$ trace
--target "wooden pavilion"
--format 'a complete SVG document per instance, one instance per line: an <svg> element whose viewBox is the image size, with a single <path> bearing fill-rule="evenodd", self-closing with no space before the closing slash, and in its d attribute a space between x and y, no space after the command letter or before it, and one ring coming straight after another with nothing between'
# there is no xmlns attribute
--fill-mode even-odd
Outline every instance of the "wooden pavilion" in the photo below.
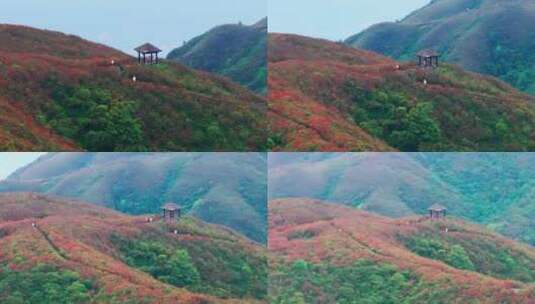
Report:
<svg viewBox="0 0 535 304"><path fill-rule="evenodd" d="M421 51L417 53L418 61L418 65L425 68L429 67L434 68L439 66L439 59L440 55L439 53L435 51L430 49L426 49Z"/></svg>
<svg viewBox="0 0 535 304"><path fill-rule="evenodd" d="M164 221L168 222L172 222L177 220L180 218L181 214L181 207L178 205L174 203L167 203L162 207L163 217Z"/></svg>
<svg viewBox="0 0 535 304"><path fill-rule="evenodd" d="M159 59L158 54L163 51L162 50L155 46L149 43L147 43L140 46L135 49L135 50L138 54L138 63L149 64L157 64L159 63Z"/></svg>
<svg viewBox="0 0 535 304"><path fill-rule="evenodd" d="M435 204L428 208L429 214L430 219L438 219L445 218L446 216L447 209L443 206L438 204Z"/></svg>

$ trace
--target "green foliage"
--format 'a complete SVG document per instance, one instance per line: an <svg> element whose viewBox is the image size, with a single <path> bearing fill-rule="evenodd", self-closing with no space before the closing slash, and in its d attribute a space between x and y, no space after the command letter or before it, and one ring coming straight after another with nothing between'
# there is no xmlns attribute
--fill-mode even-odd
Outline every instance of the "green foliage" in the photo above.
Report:
<svg viewBox="0 0 535 304"><path fill-rule="evenodd" d="M439 303L448 303L449 297L445 289L435 290L418 276L409 271L402 271L391 265L378 263L366 260L359 260L348 266L338 266L327 264L313 264L299 259L292 264L279 267L271 276L272 296L271 303L284 304L318 303L361 304ZM431 292L437 293L432 297Z"/></svg>
<svg viewBox="0 0 535 304"><path fill-rule="evenodd" d="M269 150L275 149L275 148L279 147L283 147L287 144L283 135L279 133L275 133L270 131L270 135L267 139L267 146Z"/></svg>
<svg viewBox="0 0 535 304"><path fill-rule="evenodd" d="M401 239L409 249L419 255L433 259L439 260L453 267L460 269L474 271L502 279L509 279L527 282L535 282L535 271L532 266L534 261L520 251L507 247L503 246L494 240L487 240L483 238L473 238L467 239L444 236L439 233L426 232Z"/></svg>
<svg viewBox="0 0 535 304"><path fill-rule="evenodd" d="M404 151L418 151L439 144L441 139L441 131L438 123L433 116L433 107L431 103L425 102L414 102L410 101L408 96L393 89L380 89L372 91L362 90L352 82L348 81L345 85L344 90L350 96L354 103L351 112L355 122L373 135L383 139L392 146Z"/></svg>
<svg viewBox="0 0 535 304"><path fill-rule="evenodd" d="M314 231L310 230L301 230L292 232L288 235L288 237L289 240L298 239L310 239L317 235L316 234Z"/></svg>
<svg viewBox="0 0 535 304"><path fill-rule="evenodd" d="M447 264L453 267L465 270L475 270L475 268L469 257L463 247L459 245L454 245L450 247L446 246L441 242L433 239L413 238L406 243L410 250L422 256L442 261Z"/></svg>
<svg viewBox="0 0 535 304"><path fill-rule="evenodd" d="M522 240L535 246L535 231L532 227L535 213L535 205L530 203L535 197L535 168L535 163L532 158L525 158L524 154L492 153L464 154L459 155L448 153L416 154L417 160L433 172L435 176L448 185L465 198L464 211L458 215L479 223L486 224L491 228L512 238ZM412 191L406 199L411 199L417 194Z"/></svg>
<svg viewBox="0 0 535 304"><path fill-rule="evenodd" d="M233 25L225 25L217 27L204 34L193 39L181 47L174 50L168 55L168 59L178 61L194 68L216 73L227 77L257 93L266 94L267 90L267 58L266 54L267 48L267 23L263 26L264 20L260 24L251 26Z"/></svg>
<svg viewBox="0 0 535 304"><path fill-rule="evenodd" d="M215 232L201 227L185 217L177 228L179 233L211 239L195 240L182 242L156 235L148 235L143 239L131 239L116 235L112 235L112 240L118 247L125 262L130 265L150 274L157 279L173 285L186 288L194 292L209 294L224 298L236 297L243 298L248 297L262 299L267 296L267 260L241 248L234 246L231 240L218 240L221 236Z"/></svg>
<svg viewBox="0 0 535 304"><path fill-rule="evenodd" d="M150 274L157 279L166 283L179 287L192 287L197 286L200 282L200 277L199 273L193 264L187 251L179 249L172 250L158 242L144 241L130 241L116 237L113 239L118 242L120 249L124 256L125 262L130 265Z"/></svg>
<svg viewBox="0 0 535 304"><path fill-rule="evenodd" d="M490 47L489 51L491 58L484 66L485 72L498 77L519 89L531 93L535 93L535 85L533 84L535 79L535 68L527 63L535 62L535 55L529 47L519 47L519 44L528 42L522 42L512 41L508 34L501 27L497 27L491 31L487 32L487 42Z"/></svg>
<svg viewBox="0 0 535 304"><path fill-rule="evenodd" d="M114 100L110 92L97 87L81 85L76 87L63 86L52 79L45 85L53 90L52 97L54 102L43 108L44 121L60 134L80 143L84 149L95 151L135 151L144 150L142 125L139 120L135 118L136 102L128 101Z"/></svg>
<svg viewBox="0 0 535 304"><path fill-rule="evenodd" d="M41 303L45 304L49 303L51 304L90 303L93 298L95 287L91 281L82 279L77 273L67 270L61 270L54 266L45 264L40 264L26 270L13 270L7 266L0 267L0 302L7 304Z"/></svg>

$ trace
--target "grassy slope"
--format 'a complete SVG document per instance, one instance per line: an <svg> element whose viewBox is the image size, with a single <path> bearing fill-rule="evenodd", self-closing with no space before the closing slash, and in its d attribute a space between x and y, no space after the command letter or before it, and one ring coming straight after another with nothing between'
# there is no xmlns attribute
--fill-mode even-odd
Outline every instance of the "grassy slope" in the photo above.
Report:
<svg viewBox="0 0 535 304"><path fill-rule="evenodd" d="M261 153L242 154L232 153L202 153L198 154L150 153L137 154L133 153L83 154L60 153L44 155L41 159L18 171L0 185L0 192L27 191L41 192L79 199L131 214L140 214L157 212L166 201L174 201L182 205L184 210L208 222L225 225L259 242L266 242L267 210L266 201L266 155Z"/></svg>
<svg viewBox="0 0 535 304"><path fill-rule="evenodd" d="M291 150L299 148L305 150L388 150L394 148L405 151L525 151L534 149L533 132L535 128L535 99L516 90L496 79L466 72L454 66L444 65L434 70L419 69L412 63L402 64L373 53L354 49L332 42L291 35L273 34L269 38L269 63L271 72L269 76L269 117L271 132L271 143L276 149Z"/></svg>
<svg viewBox="0 0 535 304"><path fill-rule="evenodd" d="M308 199L282 199L270 202L270 218L269 249L280 256L272 261L271 294L276 303L285 303L290 299L296 300L303 299L307 303L350 303L355 295L367 303L527 303L535 299L534 268L535 252L532 247L519 244L480 228L455 219L433 222L417 217L394 220L340 206L328 204ZM430 240L448 241L446 246L460 245L464 253L478 266L476 270L468 271L448 265L444 261L425 257L412 252L405 240L423 236ZM518 267L512 272L503 267L505 262ZM507 262L495 257L505 255ZM317 284L324 281L330 285Z"/></svg>
<svg viewBox="0 0 535 304"><path fill-rule="evenodd" d="M440 51L446 61L458 63L469 70L496 76L521 90L535 94L534 80L535 76L534 64L535 58L532 51L535 46L533 32L529 30L534 25L535 7L534 2L523 0L517 1L443 0L434 2L412 13L400 22L378 24L348 39L347 43L357 47L371 50L403 60L412 59L420 49L432 47Z"/></svg>
<svg viewBox="0 0 535 304"><path fill-rule="evenodd" d="M265 295L265 282L262 282L267 267L264 249L233 232L217 226L206 224L192 218L185 218L175 225L167 227L157 219L152 223L146 223L145 217L130 217L102 208L82 203L47 197L39 194L5 194L0 196L0 262L23 273L28 269L42 264L77 273L78 277L90 281L93 288L88 294L91 300L101 303L177 303L252 303L261 302ZM134 242L146 240L172 251L185 250L201 279L196 285L177 287L163 283L164 278L155 276L127 264L121 245L117 238ZM251 269L249 278L242 278L240 269L246 265ZM0 289L0 300L13 295L6 289ZM46 292L47 288L35 286L33 292ZM158 262L158 267L164 267L169 260L165 259ZM167 229L180 231L177 235L170 233ZM31 222L37 222L38 229L32 228ZM207 294L213 294L229 299L225 300Z"/></svg>
<svg viewBox="0 0 535 304"><path fill-rule="evenodd" d="M133 58L113 49L59 33L9 25L0 25L0 107L5 111L0 120L0 149L5 150L66 150L79 149L112 151L117 150L262 150L265 146L265 100L222 78L186 68L178 64L167 62L157 66L139 66ZM133 76L137 76L137 83L132 81Z"/></svg>
<svg viewBox="0 0 535 304"><path fill-rule="evenodd" d="M267 18L251 26L246 26L239 24L235 24L219 26L195 38L169 53L168 59L182 63L193 68L215 73L228 77L237 82L260 94L266 94L267 90L267 64L266 60L267 44Z"/></svg>

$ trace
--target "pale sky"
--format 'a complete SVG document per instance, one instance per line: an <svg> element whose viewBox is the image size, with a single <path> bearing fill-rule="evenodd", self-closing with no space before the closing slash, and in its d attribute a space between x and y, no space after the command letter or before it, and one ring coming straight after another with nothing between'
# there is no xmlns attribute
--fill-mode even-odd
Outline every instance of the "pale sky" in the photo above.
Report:
<svg viewBox="0 0 535 304"><path fill-rule="evenodd" d="M12 173L18 169L30 163L35 160L40 156L46 154L41 152L0 152L0 180L2 180L9 176Z"/></svg>
<svg viewBox="0 0 535 304"><path fill-rule="evenodd" d="M337 41L344 40L350 36L359 32L376 23L401 19L413 11L428 4L431 0L269 0L268 15L269 16L269 32L291 33Z"/></svg>
<svg viewBox="0 0 535 304"><path fill-rule="evenodd" d="M267 16L267 0L161 0L155 1L129 0L17 0L15 1L2 1L0 12L0 23L21 24L44 29L50 29L76 35L94 41L106 44L129 53L136 47L146 42L151 42L161 48L166 54L176 47L181 46L183 42L201 34L217 25L242 22L246 24L252 24Z"/></svg>

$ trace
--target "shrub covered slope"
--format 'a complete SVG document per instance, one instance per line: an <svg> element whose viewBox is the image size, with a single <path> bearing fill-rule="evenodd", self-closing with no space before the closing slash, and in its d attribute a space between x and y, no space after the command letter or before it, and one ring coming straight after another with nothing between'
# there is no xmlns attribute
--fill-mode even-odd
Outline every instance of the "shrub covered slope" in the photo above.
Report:
<svg viewBox="0 0 535 304"><path fill-rule="evenodd" d="M519 244L476 226L452 218L438 221L431 221L424 217L415 217L396 220L386 218L349 208L308 199L282 199L270 202L269 250L278 255L270 264L270 299L275 303L355 303L355 298L361 303L379 304L390 303L431 303L435 304L458 303L532 303L535 299L535 250L531 247Z"/></svg>
<svg viewBox="0 0 535 304"><path fill-rule="evenodd" d="M269 39L269 108L270 136L267 143L276 150L351 151L386 151L394 149L404 151L531 151L535 149L533 134L535 130L535 99L514 89L498 79L467 72L456 66L445 64L435 69L421 69L414 63L401 63L375 53L354 49L338 43L292 35L270 34Z"/></svg>
<svg viewBox="0 0 535 304"><path fill-rule="evenodd" d="M79 150L102 151L177 151L264 150L266 142L265 112L266 106L265 100L233 83L219 77L187 68L179 64L165 61L158 65L146 66L138 65L136 59L108 47L56 32L39 30L20 26L0 25L0 142L0 150Z"/></svg>
<svg viewBox="0 0 535 304"><path fill-rule="evenodd" d="M264 303L267 295L267 260L264 248L221 226L210 225L190 217L185 217L173 224L166 224L156 216L153 222L147 222L145 217L131 217L103 208L77 201L71 201L34 194L0 194L0 303L25 303L37 299L39 303L247 303Z"/></svg>

